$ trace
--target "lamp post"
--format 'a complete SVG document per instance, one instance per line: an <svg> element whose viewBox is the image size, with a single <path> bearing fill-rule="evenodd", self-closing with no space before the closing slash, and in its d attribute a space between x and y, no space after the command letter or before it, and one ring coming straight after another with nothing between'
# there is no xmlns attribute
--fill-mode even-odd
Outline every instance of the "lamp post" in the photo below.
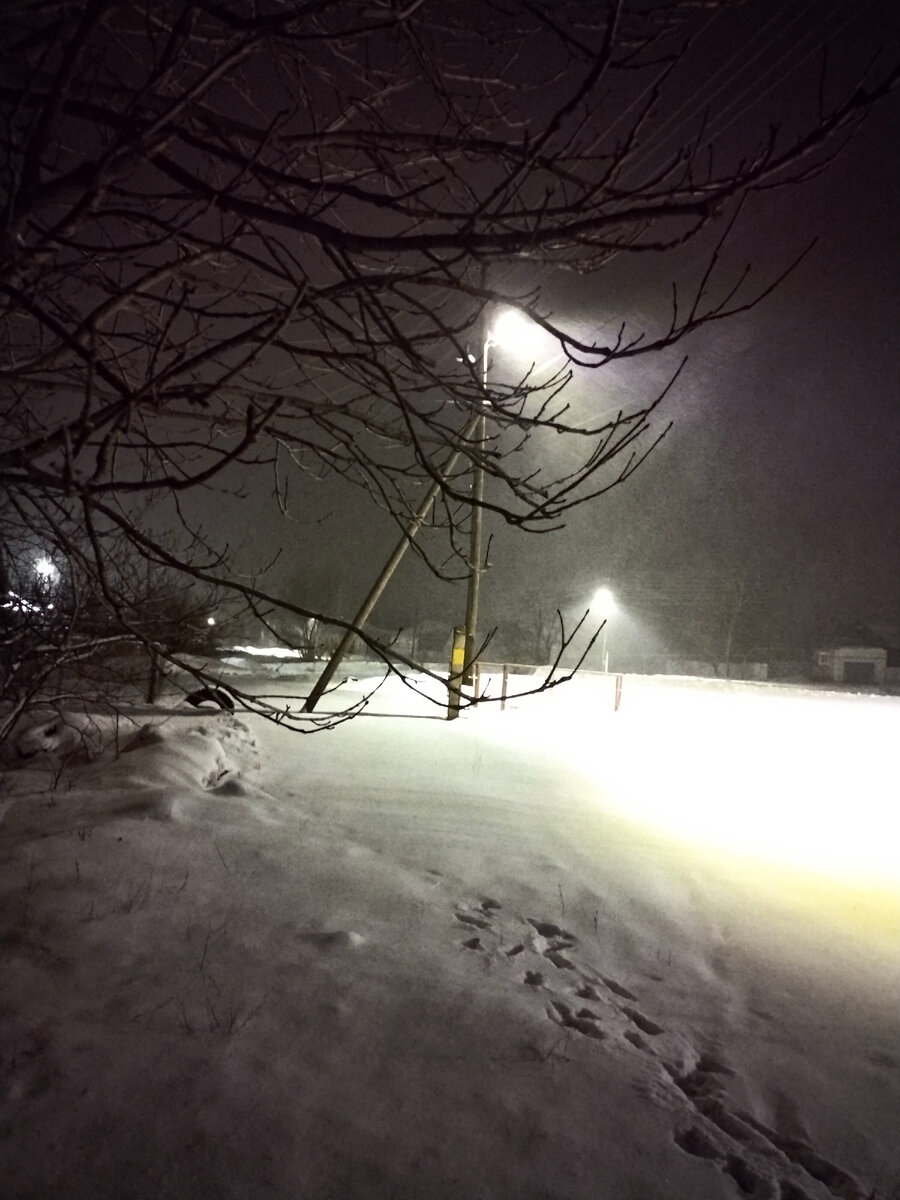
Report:
<svg viewBox="0 0 900 1200"><path fill-rule="evenodd" d="M306 699L302 711L312 712L331 680L359 630L367 621L398 564L423 524L434 501L455 467L465 444L471 440L478 446L483 444L486 434L486 406L488 402L486 391L490 348L498 344L509 345L514 339L513 332L516 328L528 330L529 322L514 310L508 310L496 323L493 336L488 332L483 344L481 370L483 394L479 409L460 433L457 445L439 471L394 550L344 634ZM469 563L470 567L467 592L466 620L462 645L461 670L451 668L451 692L455 686L457 694L456 713L459 707L458 698L460 683L470 670L474 653L478 610L482 539L481 507L484 491L484 474L480 463L476 462L474 467L472 523L470 529Z"/></svg>
<svg viewBox="0 0 900 1200"><path fill-rule="evenodd" d="M511 348L523 345L531 332L529 321L515 310L509 309L500 314L493 326L487 330L482 347L481 380L483 393L480 410L476 418L473 439L479 456L473 464L472 507L469 546L469 572L467 588L465 624L465 682L468 686L474 682L480 594L480 580L482 569L484 470L479 454L486 439L486 408L490 402L487 391L491 349L496 346Z"/></svg>
<svg viewBox="0 0 900 1200"><path fill-rule="evenodd" d="M616 603L614 595L609 588L604 586L600 588L595 592L591 606L597 609L604 622L602 630L601 652L602 668L604 672L608 672L609 666L609 659L607 647L607 640L609 619L616 611Z"/></svg>

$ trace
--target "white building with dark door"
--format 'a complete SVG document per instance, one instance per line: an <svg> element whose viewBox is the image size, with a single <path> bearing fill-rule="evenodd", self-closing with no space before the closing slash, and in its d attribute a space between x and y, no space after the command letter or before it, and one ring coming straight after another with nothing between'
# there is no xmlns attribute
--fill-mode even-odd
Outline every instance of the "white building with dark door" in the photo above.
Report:
<svg viewBox="0 0 900 1200"><path fill-rule="evenodd" d="M884 686L886 681L888 650L884 647L868 645L842 645L816 651L813 678L834 683L864 686Z"/></svg>

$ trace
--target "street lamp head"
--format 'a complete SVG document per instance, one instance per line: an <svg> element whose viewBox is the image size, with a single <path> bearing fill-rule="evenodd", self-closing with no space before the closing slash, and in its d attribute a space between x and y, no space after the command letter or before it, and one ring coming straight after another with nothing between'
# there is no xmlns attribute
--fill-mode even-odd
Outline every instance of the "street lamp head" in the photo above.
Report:
<svg viewBox="0 0 900 1200"><path fill-rule="evenodd" d="M488 344L502 347L511 351L523 351L533 345L536 326L517 310L507 309L499 314L488 335Z"/></svg>
<svg viewBox="0 0 900 1200"><path fill-rule="evenodd" d="M602 617L607 617L613 615L616 611L616 602L612 592L608 587L601 587L595 593L592 602L592 607L596 609Z"/></svg>
<svg viewBox="0 0 900 1200"><path fill-rule="evenodd" d="M33 569L36 575L48 583L52 583L59 576L59 570L49 557L45 556L41 556L35 561Z"/></svg>

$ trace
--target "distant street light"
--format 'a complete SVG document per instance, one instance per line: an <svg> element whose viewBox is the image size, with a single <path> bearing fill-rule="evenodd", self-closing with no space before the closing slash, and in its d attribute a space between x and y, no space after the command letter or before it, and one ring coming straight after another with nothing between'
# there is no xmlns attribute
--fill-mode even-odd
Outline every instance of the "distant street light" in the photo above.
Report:
<svg viewBox="0 0 900 1200"><path fill-rule="evenodd" d="M60 570L48 555L42 555L33 562L33 571L36 578L35 594L39 600L39 604L29 606L31 611L47 611L55 609L51 598L56 592L60 576Z"/></svg>
<svg viewBox="0 0 900 1200"><path fill-rule="evenodd" d="M592 606L603 619L601 650L602 670L607 673L609 667L609 659L607 647L607 639L609 619L617 610L615 598L610 589L604 586L600 588L595 592L592 602Z"/></svg>
<svg viewBox="0 0 900 1200"><path fill-rule="evenodd" d="M466 603L465 628L465 684L471 684L474 679L475 658L477 653L477 633L482 565L482 529L484 485L484 469L479 460L474 465L469 553L469 572ZM489 368L489 351L497 345L513 352L533 345L535 326L516 309L505 309L497 318L485 337L482 350L482 385L483 389L482 408L476 422L473 441L481 448L486 439L486 419L485 408L489 402L487 391ZM469 355L470 361L475 362L475 356Z"/></svg>
<svg viewBox="0 0 900 1200"><path fill-rule="evenodd" d="M42 556L35 560L33 569L36 576L47 586L51 585L55 582L59 575L59 570L49 557Z"/></svg>

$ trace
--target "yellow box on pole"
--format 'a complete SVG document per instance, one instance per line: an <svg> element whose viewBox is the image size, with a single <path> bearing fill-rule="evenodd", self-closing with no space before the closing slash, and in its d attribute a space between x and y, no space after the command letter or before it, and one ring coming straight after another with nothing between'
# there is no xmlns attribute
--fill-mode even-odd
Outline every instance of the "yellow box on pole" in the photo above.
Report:
<svg viewBox="0 0 900 1200"><path fill-rule="evenodd" d="M453 639L450 663L448 685L448 702L447 719L452 720L458 718L461 703L463 675L466 658L466 626L455 626L453 632Z"/></svg>

